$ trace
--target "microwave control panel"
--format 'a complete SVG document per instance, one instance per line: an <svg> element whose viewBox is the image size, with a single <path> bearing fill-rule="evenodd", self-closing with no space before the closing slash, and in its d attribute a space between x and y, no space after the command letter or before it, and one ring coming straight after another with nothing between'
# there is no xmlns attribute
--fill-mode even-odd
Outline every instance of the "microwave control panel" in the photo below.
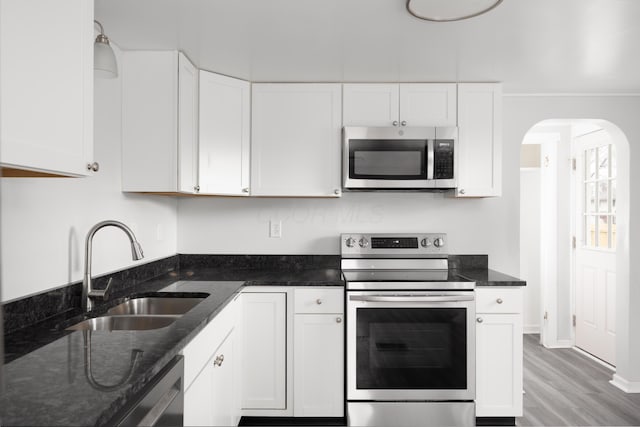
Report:
<svg viewBox="0 0 640 427"><path fill-rule="evenodd" d="M434 179L454 179L454 140L434 140Z"/></svg>

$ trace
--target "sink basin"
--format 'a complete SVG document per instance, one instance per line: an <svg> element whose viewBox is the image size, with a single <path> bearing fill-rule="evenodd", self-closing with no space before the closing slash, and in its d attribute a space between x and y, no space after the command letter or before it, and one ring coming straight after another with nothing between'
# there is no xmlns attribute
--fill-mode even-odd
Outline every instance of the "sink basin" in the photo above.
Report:
<svg viewBox="0 0 640 427"><path fill-rule="evenodd" d="M108 315L85 320L70 327L66 330L104 330L108 331L117 330L149 330L162 328L170 325L178 319L181 315L164 315L160 316L156 315L117 315L113 316Z"/></svg>
<svg viewBox="0 0 640 427"><path fill-rule="evenodd" d="M184 298L168 297L143 297L131 299L107 310L107 314L114 315L180 315L189 311L204 299L203 297L188 297Z"/></svg>

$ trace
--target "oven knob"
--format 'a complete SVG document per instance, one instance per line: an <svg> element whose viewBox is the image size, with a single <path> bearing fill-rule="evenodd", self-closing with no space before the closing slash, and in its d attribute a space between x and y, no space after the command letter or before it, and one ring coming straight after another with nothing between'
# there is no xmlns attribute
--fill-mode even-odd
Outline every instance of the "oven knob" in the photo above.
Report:
<svg viewBox="0 0 640 427"><path fill-rule="evenodd" d="M427 247L431 246L431 242L430 239L426 238L425 238L421 240L421 246L426 248Z"/></svg>
<svg viewBox="0 0 640 427"><path fill-rule="evenodd" d="M359 245L361 248L365 248L369 246L369 241L365 238L361 238L359 241Z"/></svg>
<svg viewBox="0 0 640 427"><path fill-rule="evenodd" d="M345 242L347 247L351 248L355 246L356 242L356 240L354 238L350 237L348 238L347 238Z"/></svg>
<svg viewBox="0 0 640 427"><path fill-rule="evenodd" d="M433 245L439 248L444 246L445 244L445 243L443 238L439 237L440 238L436 238L433 243L435 244Z"/></svg>

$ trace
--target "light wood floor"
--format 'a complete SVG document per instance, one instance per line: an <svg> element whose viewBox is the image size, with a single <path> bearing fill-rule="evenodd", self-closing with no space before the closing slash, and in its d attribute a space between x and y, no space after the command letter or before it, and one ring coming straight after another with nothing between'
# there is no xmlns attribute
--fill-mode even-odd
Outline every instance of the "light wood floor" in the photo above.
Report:
<svg viewBox="0 0 640 427"><path fill-rule="evenodd" d="M527 334L524 338L524 416L516 419L516 424L522 426L640 426L640 394L627 394L607 382L612 378L612 371L572 349L547 349L539 344L539 335Z"/></svg>

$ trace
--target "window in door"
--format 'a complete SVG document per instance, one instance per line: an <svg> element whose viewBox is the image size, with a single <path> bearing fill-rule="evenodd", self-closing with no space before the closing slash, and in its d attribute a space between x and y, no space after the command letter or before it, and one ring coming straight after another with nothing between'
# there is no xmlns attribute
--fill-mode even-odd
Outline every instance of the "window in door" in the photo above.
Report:
<svg viewBox="0 0 640 427"><path fill-rule="evenodd" d="M615 249L616 243L616 164L615 145L608 144L586 149L583 153L584 162L583 191L584 189L583 217L584 244L587 249Z"/></svg>

